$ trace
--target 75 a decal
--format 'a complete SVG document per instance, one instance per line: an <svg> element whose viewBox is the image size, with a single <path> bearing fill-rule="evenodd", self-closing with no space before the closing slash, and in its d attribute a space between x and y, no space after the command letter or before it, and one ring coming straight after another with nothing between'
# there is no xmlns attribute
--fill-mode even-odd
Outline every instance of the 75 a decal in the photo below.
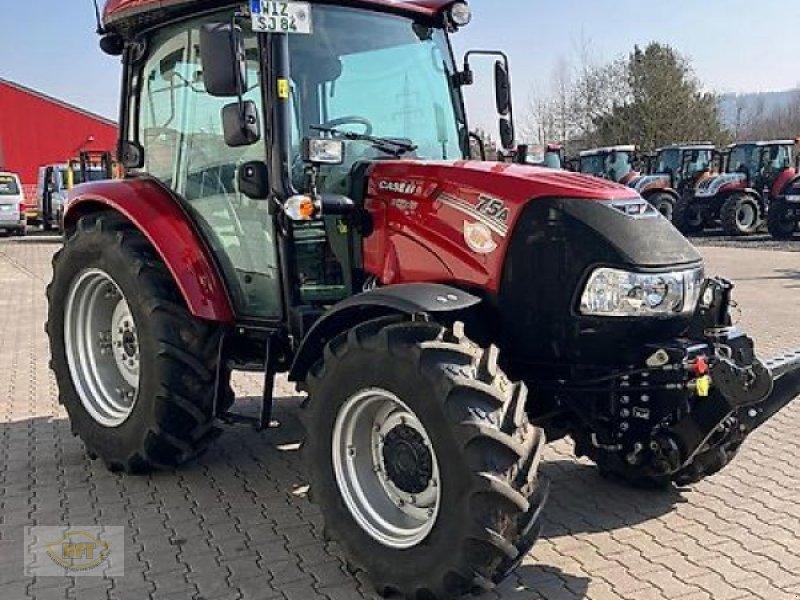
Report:
<svg viewBox="0 0 800 600"><path fill-rule="evenodd" d="M478 198L476 206L477 211L488 217L504 224L508 223L510 212L503 201L483 195Z"/></svg>

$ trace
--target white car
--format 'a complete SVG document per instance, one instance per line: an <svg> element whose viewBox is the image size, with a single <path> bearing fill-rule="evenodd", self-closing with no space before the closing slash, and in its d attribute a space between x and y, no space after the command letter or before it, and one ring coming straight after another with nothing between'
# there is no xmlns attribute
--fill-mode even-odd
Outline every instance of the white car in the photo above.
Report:
<svg viewBox="0 0 800 600"><path fill-rule="evenodd" d="M0 172L0 231L6 231L13 234L24 235L27 231L26 209L24 196L21 183L17 175L9 172Z"/></svg>

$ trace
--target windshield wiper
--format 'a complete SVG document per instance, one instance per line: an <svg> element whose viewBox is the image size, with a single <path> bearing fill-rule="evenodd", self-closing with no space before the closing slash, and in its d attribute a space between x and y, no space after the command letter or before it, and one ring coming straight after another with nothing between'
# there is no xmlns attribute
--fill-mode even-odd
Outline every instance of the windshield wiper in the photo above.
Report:
<svg viewBox="0 0 800 600"><path fill-rule="evenodd" d="M365 141L372 143L374 147L385 153L389 154L395 157L399 157L409 152L413 152L417 150L418 146L410 142L388 138L377 137L368 135L345 131L334 128L325 127L317 125L309 127L310 129L321 132L330 134L350 140Z"/></svg>

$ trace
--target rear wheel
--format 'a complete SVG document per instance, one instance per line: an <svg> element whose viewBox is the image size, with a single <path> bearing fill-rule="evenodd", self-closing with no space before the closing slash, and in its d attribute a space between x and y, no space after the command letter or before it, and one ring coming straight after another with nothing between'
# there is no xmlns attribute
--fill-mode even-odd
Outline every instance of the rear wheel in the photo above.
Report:
<svg viewBox="0 0 800 600"><path fill-rule="evenodd" d="M50 341L53 370L59 387L59 398L69 415L74 433L82 438L91 457L100 456L111 469L133 472L179 465L200 454L218 434L213 414L214 384L220 328L197 320L187 310L169 272L142 234L119 216L105 215L83 217L53 262L54 276L48 290L49 309L47 331Z"/></svg>
<svg viewBox="0 0 800 600"><path fill-rule="evenodd" d="M734 194L725 201L720 211L720 217L723 229L726 234L734 236L750 235L755 233L761 223L760 208L758 201L752 196L744 194Z"/></svg>
<svg viewBox="0 0 800 600"><path fill-rule="evenodd" d="M705 216L703 211L698 204L693 202L693 197L689 195L683 195L676 203L674 209L672 222L682 233L696 233L704 230L705 220Z"/></svg>
<svg viewBox="0 0 800 600"><path fill-rule="evenodd" d="M484 351L436 324L399 322L391 319L368 322L333 340L307 380L310 395L303 411L307 434L304 447L314 499L320 505L330 537L342 545L353 571L364 571L382 594L397 593L406 598L450 598L497 583L520 562L537 538L547 486L536 477L544 440L543 432L529 424L525 410L526 394L524 384L511 384L497 366L497 350Z"/></svg>
<svg viewBox="0 0 800 600"><path fill-rule="evenodd" d="M669 194L665 193L655 193L649 200L656 210L662 214L667 219L671 222L674 222L676 202L675 198Z"/></svg>
<svg viewBox="0 0 800 600"><path fill-rule="evenodd" d="M767 218L767 224L769 232L774 239L783 240L790 239L796 230L798 224L796 218L789 216L789 210L785 202L772 202L769 208Z"/></svg>

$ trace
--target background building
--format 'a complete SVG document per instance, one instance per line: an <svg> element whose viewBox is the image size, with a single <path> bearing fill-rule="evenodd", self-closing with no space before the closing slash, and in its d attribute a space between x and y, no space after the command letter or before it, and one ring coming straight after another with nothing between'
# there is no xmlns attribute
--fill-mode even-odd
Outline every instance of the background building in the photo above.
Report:
<svg viewBox="0 0 800 600"><path fill-rule="evenodd" d="M82 150L115 150L117 142L117 126L115 122L8 80L0 79L0 169L18 173L25 187L28 203L33 202L39 167L45 164L65 162L74 157Z"/></svg>

